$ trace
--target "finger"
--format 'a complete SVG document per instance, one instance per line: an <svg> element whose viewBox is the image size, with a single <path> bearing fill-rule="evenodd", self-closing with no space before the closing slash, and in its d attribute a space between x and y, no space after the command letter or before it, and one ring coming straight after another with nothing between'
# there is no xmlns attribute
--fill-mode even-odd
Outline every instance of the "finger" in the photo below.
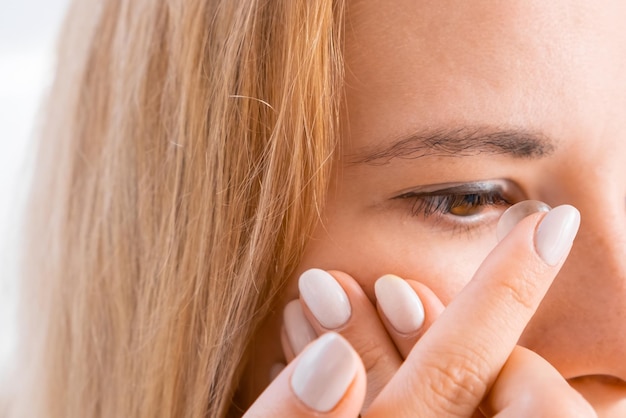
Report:
<svg viewBox="0 0 626 418"><path fill-rule="evenodd" d="M474 277L446 309L410 353L403 365L370 409L371 416L386 416L389 405L402 403L403 409L417 416L470 416L481 401L515 346L520 336L551 284L570 249L580 221L578 210L570 206L559 206L545 215L533 214L522 220L494 249L481 265Z"/></svg>
<svg viewBox="0 0 626 418"><path fill-rule="evenodd" d="M502 369L481 409L488 416L498 415L503 418L540 416L583 417L597 417L591 405L577 391L573 389L555 368L539 355L525 348L517 346L514 350Z"/></svg>
<svg viewBox="0 0 626 418"><path fill-rule="evenodd" d="M381 321L375 308L357 282L347 274L336 271L327 272L319 269L311 269L302 274L299 280L299 289L305 315L317 333L321 334L330 330L338 332L347 339L359 354L367 373L367 391L364 409L365 410L400 367L402 359L399 353Z"/></svg>
<svg viewBox="0 0 626 418"><path fill-rule="evenodd" d="M361 410L365 394L366 378L364 369L358 355L346 340L336 333L327 333L312 343L290 364L280 373L247 411L243 417L250 418L301 417L356 418Z"/></svg>
<svg viewBox="0 0 626 418"><path fill-rule="evenodd" d="M283 325L281 328L280 339L281 337L281 344L285 358L287 363L290 363L297 355L291 347L285 326Z"/></svg>
<svg viewBox="0 0 626 418"><path fill-rule="evenodd" d="M377 302L377 308L382 321L403 359L407 357L410 351L419 339L428 329L444 309L444 305L434 293L426 286L418 282L410 280L404 280L394 275L385 275L375 282L375 291Z"/></svg>
<svg viewBox="0 0 626 418"><path fill-rule="evenodd" d="M302 305L298 299L288 302L283 311L283 326L281 332L281 341L286 360L289 362L304 349L304 347L317 338L317 334L306 317L303 311Z"/></svg>
<svg viewBox="0 0 626 418"><path fill-rule="evenodd" d="M270 381L272 381L276 379L281 372L285 369L286 365L282 363L275 363L270 369Z"/></svg>

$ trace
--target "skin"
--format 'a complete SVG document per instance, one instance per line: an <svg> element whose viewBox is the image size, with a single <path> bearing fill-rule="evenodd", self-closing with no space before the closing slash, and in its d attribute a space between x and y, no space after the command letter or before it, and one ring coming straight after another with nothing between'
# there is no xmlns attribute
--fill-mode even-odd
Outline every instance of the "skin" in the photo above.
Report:
<svg viewBox="0 0 626 418"><path fill-rule="evenodd" d="M510 393L521 393L523 383L547 372L556 381L570 383L593 407L599 416L626 416L626 244L626 88L626 42L623 33L626 5L619 1L474 1L470 2L389 0L349 1L345 49L346 91L342 153L321 224L312 238L301 265L285 292L285 301L298 298L297 275L312 267L348 273L332 273L346 290L356 285L361 290L347 290L351 301L368 300L375 309L374 281L388 272L409 280L419 296L434 307L426 310L428 327L456 297L496 244L495 226L507 204L486 207L472 217L411 214L414 203L406 199L392 199L411 189L447 183L505 180L513 191L510 203L526 199L541 200L554 207L568 202L580 210L582 223L571 253L533 317L534 307L520 328L521 336L494 390L488 410L505 409ZM516 157L505 153L477 152L466 155L413 155L369 163L358 162L364 154L384 147L408 133L469 127L512 128L539 133L550 150L540 157ZM393 386L397 375L406 375L401 362L414 364L410 356L410 346L423 344L418 334L399 342L381 332L379 345L393 344L400 356L384 350L388 365L373 371L364 360L369 382ZM269 366L282 357L279 340L280 320L269 321L260 340L265 348L251 373L266 385ZM353 308L350 327L340 329L362 358L363 339L354 338L385 323L384 317ZM327 332L304 306L306 314L318 334ZM539 401L533 412L550 406ZM569 393L562 398L576 399Z"/></svg>

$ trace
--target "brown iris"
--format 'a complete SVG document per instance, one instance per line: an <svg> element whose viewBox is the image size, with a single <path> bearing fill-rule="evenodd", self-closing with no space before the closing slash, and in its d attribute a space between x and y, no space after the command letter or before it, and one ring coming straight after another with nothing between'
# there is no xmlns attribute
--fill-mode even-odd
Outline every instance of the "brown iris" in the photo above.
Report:
<svg viewBox="0 0 626 418"><path fill-rule="evenodd" d="M475 215L479 213L483 210L483 204L480 194L470 194L468 195L460 196L452 202L450 206L449 213L456 216L465 217Z"/></svg>

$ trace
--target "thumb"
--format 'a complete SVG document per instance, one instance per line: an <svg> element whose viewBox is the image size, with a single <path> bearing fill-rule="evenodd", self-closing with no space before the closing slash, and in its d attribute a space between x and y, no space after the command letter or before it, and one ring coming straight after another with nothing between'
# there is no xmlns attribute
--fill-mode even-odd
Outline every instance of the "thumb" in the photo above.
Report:
<svg viewBox="0 0 626 418"><path fill-rule="evenodd" d="M304 351L285 368L265 390L245 414L243 418L267 418L280 416L301 417L356 418L361 410L365 396L366 382L365 369L358 354L344 338L338 334L330 332L323 335L308 345Z"/></svg>

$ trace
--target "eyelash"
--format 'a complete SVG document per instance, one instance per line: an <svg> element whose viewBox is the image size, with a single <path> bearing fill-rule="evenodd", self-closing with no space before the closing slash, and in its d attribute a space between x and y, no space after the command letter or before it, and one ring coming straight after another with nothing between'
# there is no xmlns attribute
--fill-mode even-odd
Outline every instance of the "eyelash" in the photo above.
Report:
<svg viewBox="0 0 626 418"><path fill-rule="evenodd" d="M512 203L507 200L500 191L489 191L487 192L464 193L458 194L422 195L417 194L415 195L407 194L402 197L406 199L413 200L410 211L413 216L419 216L428 217L433 215L450 216L457 218L470 218L476 214L466 216L456 215L451 213L452 209L463 204L469 205L471 208L501 206L510 206Z"/></svg>

